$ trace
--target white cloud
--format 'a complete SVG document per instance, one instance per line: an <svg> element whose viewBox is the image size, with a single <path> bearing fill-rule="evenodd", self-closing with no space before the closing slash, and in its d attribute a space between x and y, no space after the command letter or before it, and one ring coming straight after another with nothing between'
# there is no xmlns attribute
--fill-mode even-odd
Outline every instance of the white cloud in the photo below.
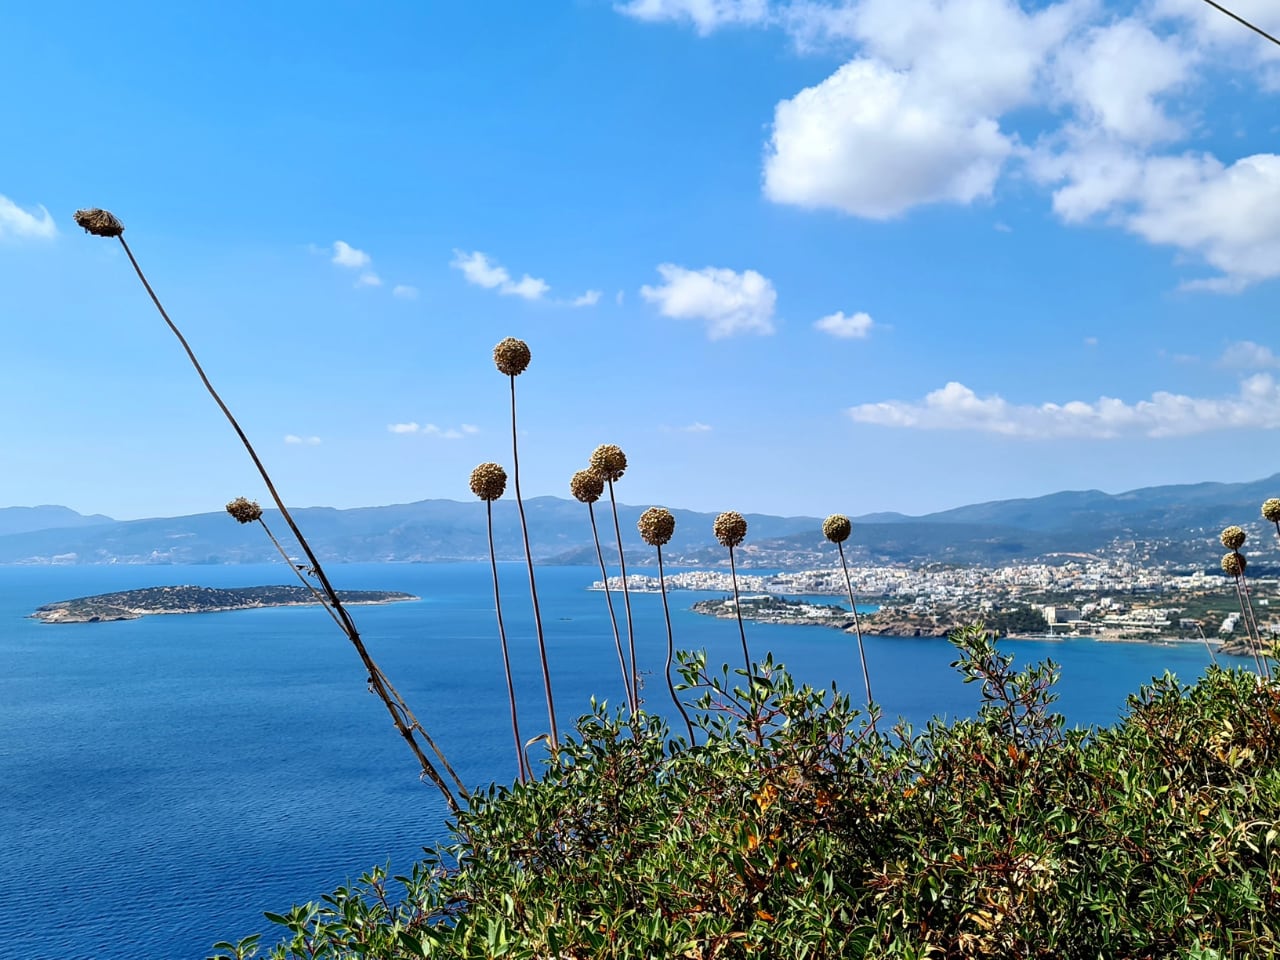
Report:
<svg viewBox="0 0 1280 960"><path fill-rule="evenodd" d="M1280 357L1268 347L1251 341L1239 341L1228 345L1219 359L1217 366L1230 369L1266 369L1280 366Z"/></svg>
<svg viewBox="0 0 1280 960"><path fill-rule="evenodd" d="M767 0L630 0L617 5L618 11L636 19L650 21L679 21L686 20L693 24L699 34L705 35L720 27L735 24L748 24L763 22L769 15Z"/></svg>
<svg viewBox="0 0 1280 960"><path fill-rule="evenodd" d="M418 435L449 440L456 440L479 433L479 428L472 424L461 424L458 428L451 427L443 428L433 423L421 424L414 422L389 424L387 430L395 434L410 435Z"/></svg>
<svg viewBox="0 0 1280 960"><path fill-rule="evenodd" d="M291 445L306 445L313 446L318 445L322 442L320 437L316 436L303 436L288 434L283 438L285 443Z"/></svg>
<svg viewBox="0 0 1280 960"><path fill-rule="evenodd" d="M461 271L468 283L490 289L497 289L500 294L517 296L530 300L539 300L551 287L543 280L526 274L518 281L513 281L507 269L490 260L487 255L479 251L469 253L456 249L450 266Z"/></svg>
<svg viewBox="0 0 1280 960"><path fill-rule="evenodd" d="M57 235L57 229L52 217L44 206L38 206L38 214L24 210L6 196L0 194L0 240L13 238L20 239L30 238L41 239L49 239Z"/></svg>
<svg viewBox="0 0 1280 960"><path fill-rule="evenodd" d="M770 334L774 332L773 316L776 302L776 292L771 282L753 269L740 273L724 268L706 267L700 270L690 270L668 262L656 267L664 282L656 286L642 286L640 293L645 300L657 304L661 313L670 318L699 320L706 323L709 338L715 340L743 333Z"/></svg>
<svg viewBox="0 0 1280 960"><path fill-rule="evenodd" d="M334 242L332 261L336 265L354 269L367 268L371 263L371 258L366 252L352 247L344 241L339 240Z"/></svg>
<svg viewBox="0 0 1280 960"><path fill-rule="evenodd" d="M871 316L864 312L858 312L848 317L841 310L835 313L823 317L814 323L815 328L838 338L849 339L863 339L869 336L871 330L874 325Z"/></svg>
<svg viewBox="0 0 1280 960"><path fill-rule="evenodd" d="M587 290L581 295L572 300L570 305L576 307L593 306L598 303L602 294L600 290Z"/></svg>
<svg viewBox="0 0 1280 960"><path fill-rule="evenodd" d="M702 433L711 432L713 428L709 425L701 422L695 422L686 426L679 428L682 432L693 433Z"/></svg>
<svg viewBox="0 0 1280 960"><path fill-rule="evenodd" d="M909 75L864 58L847 64L826 80L777 105L764 176L764 191L772 201L810 208L833 207L847 213L873 219L891 218L918 204L942 201L965 203L990 196L1001 169L1014 146L991 117L961 114L927 102L912 88Z"/></svg>
<svg viewBox="0 0 1280 960"><path fill-rule="evenodd" d="M849 408L847 414L857 422L892 427L931 430L967 430L1023 438L1079 438L1112 439L1128 436L1171 437L1230 429L1280 429L1280 387L1270 375L1259 373L1242 381L1237 396L1221 398L1198 398L1161 391L1133 404L1115 398L1103 397L1094 402L1075 401L1034 405L1011 404L997 394L981 397L961 383L953 382L926 395L921 402L891 401L863 404Z"/></svg>
<svg viewBox="0 0 1280 960"><path fill-rule="evenodd" d="M1208 96L1226 90L1280 94L1280 50L1200 0L1151 0L1117 7L1097 0L778 0L752 3L723 0L635 0L619 9L638 19L685 22L704 34L734 23L788 30L801 51L839 52L847 61L825 79L777 103L764 157L762 185L768 199L809 209L832 209L863 218L888 219L925 204L974 204L997 196L1003 177L1025 174L1052 194L1052 210L1068 225L1097 220L1213 268L1214 275L1190 279L1183 288L1231 293L1280 275L1280 152L1226 157L1196 150L1196 138L1222 143L1241 111L1205 111ZM1280 33L1280 5L1273 0L1237 0L1229 6L1267 30Z"/></svg>
<svg viewBox="0 0 1280 960"><path fill-rule="evenodd" d="M1083 342L1085 346L1092 348L1098 346L1099 341L1096 336L1086 336Z"/></svg>
<svg viewBox="0 0 1280 960"><path fill-rule="evenodd" d="M360 275L356 282L356 286L372 286L376 287L382 285L382 280L377 274L371 271L366 271Z"/></svg>
<svg viewBox="0 0 1280 960"><path fill-rule="evenodd" d="M402 299L410 300L417 299L419 292L417 288L413 286L402 284L396 284L392 291L393 296Z"/></svg>

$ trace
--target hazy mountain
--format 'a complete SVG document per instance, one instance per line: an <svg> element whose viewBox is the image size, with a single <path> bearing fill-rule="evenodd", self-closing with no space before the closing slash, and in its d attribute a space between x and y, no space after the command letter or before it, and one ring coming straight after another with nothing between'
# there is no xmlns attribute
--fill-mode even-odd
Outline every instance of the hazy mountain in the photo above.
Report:
<svg viewBox="0 0 1280 960"><path fill-rule="evenodd" d="M103 515L86 516L64 506L50 505L27 507L16 506L0 508L0 535L17 534L40 530L88 526L115 523L111 518Z"/></svg>
<svg viewBox="0 0 1280 960"><path fill-rule="evenodd" d="M1264 480L1237 484L1207 483L1147 488L1114 495L1096 491L1067 491L1036 498L979 503L914 518L890 512L859 516L846 552L858 560L884 562L1008 563L1059 554L1123 553L1135 559L1213 566L1217 559L1216 533L1225 525L1237 522L1256 534L1268 534L1258 515L1261 501L1280 492L1280 474ZM131 521L83 516L64 507L0 508L0 563L61 562L237 563L275 560L279 555L256 523L242 527L224 512ZM294 510L295 518L322 560L339 562L468 560L487 557L488 543L484 504L478 501L427 500L414 503L342 510L319 507ZM525 502L534 557L544 562L595 563L588 508L573 500L539 496ZM749 538L739 552L744 566L784 566L824 559L833 549L821 536L821 518L749 515ZM714 514L675 509L676 533L663 555L675 564L724 564L725 554L711 535ZM523 549L515 502L508 499L494 503L494 541L500 559L520 559ZM619 518L629 562L651 561L654 552L637 537L635 523L644 506L619 505ZM292 555L299 552L278 512L267 511L263 518ZM596 520L607 549L614 533L609 504L597 503Z"/></svg>

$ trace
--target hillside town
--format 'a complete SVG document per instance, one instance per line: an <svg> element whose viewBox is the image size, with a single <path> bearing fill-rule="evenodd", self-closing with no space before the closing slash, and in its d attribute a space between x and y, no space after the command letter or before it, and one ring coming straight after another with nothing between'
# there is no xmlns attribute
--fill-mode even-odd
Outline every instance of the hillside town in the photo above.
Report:
<svg viewBox="0 0 1280 960"><path fill-rule="evenodd" d="M850 584L859 603L880 608L865 618L866 630L897 635L944 635L961 624L982 620L996 623L1014 613L1035 614L1035 619L1021 618L1009 635L1086 636L1101 640L1167 642L1183 640L1221 643L1244 638L1244 624L1234 580L1217 573L1152 570L1124 560L1077 559L1055 565L1036 563L987 568L944 566L862 566L850 568ZM739 574L738 587L745 613L759 597L805 598L849 596L843 573L838 568ZM1274 577L1248 580L1246 597L1263 636L1280 635L1280 600L1272 613L1278 582ZM730 594L734 588L728 571L685 570L666 576L667 590ZM807 611L798 603L786 610L775 604L755 604L756 618L779 622L834 622L829 609ZM659 579L647 574L629 574L627 583L632 591L657 591ZM609 580L610 589L622 589L621 577ZM604 588L597 579L591 589Z"/></svg>

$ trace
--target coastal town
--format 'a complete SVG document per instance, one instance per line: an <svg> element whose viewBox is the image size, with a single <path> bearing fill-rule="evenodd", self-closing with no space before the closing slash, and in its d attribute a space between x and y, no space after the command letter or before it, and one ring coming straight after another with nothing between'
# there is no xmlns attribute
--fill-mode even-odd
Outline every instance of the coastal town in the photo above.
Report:
<svg viewBox="0 0 1280 960"><path fill-rule="evenodd" d="M1280 635L1280 601L1276 601L1278 581L1272 578L1249 579L1242 599L1232 578L1216 573L1151 569L1123 560L1101 560L1083 557L1056 564L1034 563L988 568L934 564L922 566L863 566L849 568L850 583L859 607L862 630L883 635L944 636L959 626L980 620L1010 637L1087 637L1108 641L1153 642L1204 641L1230 649L1247 642L1241 605L1252 610L1262 638ZM742 616L766 622L852 627L845 576L839 567L738 575ZM667 590L722 594L718 599L700 599L693 609L710 615L736 616L730 572L719 570L684 570L665 576ZM647 574L629 574L627 583L632 591L657 591L660 580ZM819 597L846 597L844 607L811 599ZM622 589L621 577L609 580L610 589ZM603 589L599 579L591 587Z"/></svg>

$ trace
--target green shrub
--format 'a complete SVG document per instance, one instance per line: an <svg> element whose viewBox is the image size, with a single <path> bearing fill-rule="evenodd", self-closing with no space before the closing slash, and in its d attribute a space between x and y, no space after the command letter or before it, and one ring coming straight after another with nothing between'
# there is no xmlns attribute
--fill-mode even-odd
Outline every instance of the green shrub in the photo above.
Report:
<svg viewBox="0 0 1280 960"><path fill-rule="evenodd" d="M1213 668L1193 686L1164 675L1130 699L1126 717L1112 729L1071 730L1051 711L1057 668L1049 662L1016 672L983 629L975 626L953 636L963 679L982 685L978 718L880 734L838 691L799 686L768 659L736 688L726 674L710 675L702 657L682 657L684 683L699 693L695 746L647 714L610 716L595 703L536 783L493 788L473 800L454 825L454 844L431 851L390 897L383 870L274 920L289 936L267 954L271 957L589 958L1262 957L1280 954L1280 691L1251 673ZM219 958L256 956L256 938L219 946Z"/></svg>

